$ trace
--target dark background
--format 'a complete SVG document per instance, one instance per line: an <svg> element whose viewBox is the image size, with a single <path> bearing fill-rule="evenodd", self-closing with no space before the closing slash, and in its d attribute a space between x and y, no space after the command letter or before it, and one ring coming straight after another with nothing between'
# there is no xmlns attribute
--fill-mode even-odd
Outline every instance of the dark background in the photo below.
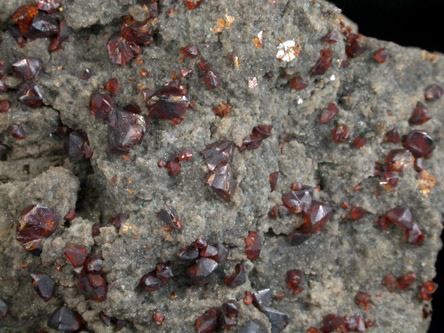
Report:
<svg viewBox="0 0 444 333"><path fill-rule="evenodd" d="M391 41L404 46L418 47L431 51L438 51L444 53L444 0L328 0L343 10L343 14L359 25L359 33L382 40ZM444 333L444 251L440 251L436 265L437 269L437 277L433 280L440 285L434 296L432 304L433 308L432 323L428 333Z"/></svg>

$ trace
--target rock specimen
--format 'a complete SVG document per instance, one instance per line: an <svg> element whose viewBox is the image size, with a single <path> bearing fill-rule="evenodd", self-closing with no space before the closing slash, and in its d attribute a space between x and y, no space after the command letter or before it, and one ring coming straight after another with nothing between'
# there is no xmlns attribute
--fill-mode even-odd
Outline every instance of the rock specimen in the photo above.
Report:
<svg viewBox="0 0 444 333"><path fill-rule="evenodd" d="M338 9L323 0L244 0L240 1L178 0L1 0L0 13L0 282L0 331L78 330L100 332L122 329L126 332L209 332L227 329L242 332L331 332L335 330L381 332L426 332L430 319L430 301L436 288L434 263L439 249L444 188L443 151L443 56L363 37Z"/></svg>

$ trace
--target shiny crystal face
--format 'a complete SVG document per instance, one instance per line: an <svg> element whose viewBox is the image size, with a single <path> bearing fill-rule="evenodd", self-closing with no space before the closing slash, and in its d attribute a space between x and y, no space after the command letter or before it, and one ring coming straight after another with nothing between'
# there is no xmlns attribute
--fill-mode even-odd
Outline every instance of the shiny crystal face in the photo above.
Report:
<svg viewBox="0 0 444 333"><path fill-rule="evenodd" d="M176 125L180 124L184 119L185 113L190 105L187 95L187 91L183 85L170 84L165 86L164 86L154 93L148 100L146 106L149 112L150 117L158 119L164 119L171 120L172 123Z"/></svg>
<svg viewBox="0 0 444 333"><path fill-rule="evenodd" d="M390 221L396 224L402 228L410 230L413 226L413 218L411 213L409 209L404 207L398 207L388 211L386 214Z"/></svg>
<svg viewBox="0 0 444 333"><path fill-rule="evenodd" d="M27 82L25 81L19 86L18 91L18 97L19 101L23 103L25 105L32 108L36 108L40 107L43 103L43 98L38 87L31 82Z"/></svg>
<svg viewBox="0 0 444 333"><path fill-rule="evenodd" d="M43 68L43 63L41 59L35 58L25 58L13 64L13 71L15 76L24 80L31 81L37 77L40 73Z"/></svg>
<svg viewBox="0 0 444 333"><path fill-rule="evenodd" d="M140 145L147 129L147 123L144 116L124 111L116 110L110 113L108 121L108 147L110 152L118 154L126 154L136 145Z"/></svg>
<svg viewBox="0 0 444 333"><path fill-rule="evenodd" d="M284 206L288 208L293 214L298 214L302 212L307 213L310 207L312 202L313 192L313 188L305 185L302 189L294 191L293 190L283 195L282 199Z"/></svg>
<svg viewBox="0 0 444 333"><path fill-rule="evenodd" d="M40 273L31 273L30 276L32 280L32 285L34 289L37 293L44 301L48 301L52 298L54 290L55 284L55 282L48 275L38 272Z"/></svg>
<svg viewBox="0 0 444 333"><path fill-rule="evenodd" d="M195 264L187 268L187 273L190 278L196 285L201 286L208 283L211 275L216 269L218 267L218 263L214 260L209 258L201 257L203 258L198 259Z"/></svg>
<svg viewBox="0 0 444 333"><path fill-rule="evenodd" d="M222 164L226 164L230 163L233 157L234 151L234 146L232 142L228 141L219 141L209 145L201 152L210 171L213 171L218 165Z"/></svg>
<svg viewBox="0 0 444 333"><path fill-rule="evenodd" d="M67 151L69 158L71 162L76 162L84 160L91 158L93 153L91 148L89 142L87 135L83 131L79 130L77 131L72 131L68 136L67 140L65 144L65 150Z"/></svg>
<svg viewBox="0 0 444 333"><path fill-rule="evenodd" d="M428 133L424 131L416 130L411 132L403 138L403 143L405 148L409 150L415 157L428 157L432 153L435 148L435 144L434 141Z"/></svg>

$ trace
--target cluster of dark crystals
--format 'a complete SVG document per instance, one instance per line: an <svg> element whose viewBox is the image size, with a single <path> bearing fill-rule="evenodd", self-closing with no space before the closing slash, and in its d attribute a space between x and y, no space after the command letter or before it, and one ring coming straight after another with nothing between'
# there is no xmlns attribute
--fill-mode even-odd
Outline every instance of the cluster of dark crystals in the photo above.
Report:
<svg viewBox="0 0 444 333"><path fill-rule="evenodd" d="M263 140L267 138L271 135L272 126L270 125L259 125L255 127L254 127L252 131L252 133L249 137L244 139L240 148L238 149L242 152L246 150L253 150L259 148Z"/></svg>
<svg viewBox="0 0 444 333"><path fill-rule="evenodd" d="M206 177L206 182L215 193L219 197L223 200L230 201L236 190L236 186L232 169L230 164L232 160L234 152L234 144L230 141L221 140L211 144L206 147L202 154L208 167L209 171Z"/></svg>
<svg viewBox="0 0 444 333"><path fill-rule="evenodd" d="M55 232L59 223L59 218L55 210L51 208L38 205L30 205L21 212L16 229L16 240L20 242L25 250L30 252L35 255L40 255L43 245L43 240Z"/></svg>
<svg viewBox="0 0 444 333"><path fill-rule="evenodd" d="M208 62L208 61L203 60L198 63L199 67L203 72L204 76L204 81L207 86L211 89L216 89L221 83L220 74L215 71L211 68L211 66Z"/></svg>
<svg viewBox="0 0 444 333"><path fill-rule="evenodd" d="M230 300L222 304L221 310L217 308L213 307L207 310L202 316L198 317L195 323L196 333L209 333L214 332L220 328L222 328L225 330L229 330L237 325L237 317L239 312L239 308L238 303L234 300Z"/></svg>
<svg viewBox="0 0 444 333"><path fill-rule="evenodd" d="M125 320L120 319L106 315L102 310L99 314L99 317L104 325L108 327L112 324L114 325L114 329L115 331L119 331L125 327L128 322Z"/></svg>
<svg viewBox="0 0 444 333"><path fill-rule="evenodd" d="M282 198L284 206L293 214L303 214L304 218L304 223L298 228L291 232L289 236L292 244L297 245L301 244L313 235L321 231L332 215L332 208L328 205L319 201L313 200L313 188L309 186L298 183L292 185L292 190L284 194Z"/></svg>
<svg viewBox="0 0 444 333"><path fill-rule="evenodd" d="M373 323L363 318L360 314L356 314L352 316L347 315L343 316L339 316L334 314L329 314L323 317L322 327L319 329L313 327L309 328L307 332L312 333L317 333L324 332L322 333L337 332L341 332L345 333L352 332L365 332L367 328L372 327Z"/></svg>
<svg viewBox="0 0 444 333"><path fill-rule="evenodd" d="M425 238L423 231L419 227L417 223L413 223L413 217L411 212L408 208L404 207L395 207L387 212L382 216L378 218L377 225L383 229L387 229L391 222L404 230L405 234L405 241L413 245L417 245L423 242Z"/></svg>
<svg viewBox="0 0 444 333"><path fill-rule="evenodd" d="M139 107L135 107L131 104L124 108L124 111L118 107L111 95L102 90L92 94L90 101L90 109L93 115L100 119L108 121L108 148L111 153L123 155L128 154L133 147L140 144L145 134L149 129L147 119L142 115L138 114ZM117 90L110 88L115 94ZM136 113L133 112L135 109Z"/></svg>
<svg viewBox="0 0 444 333"><path fill-rule="evenodd" d="M41 38L51 38L49 49L51 51L57 51L62 49L64 42L68 40L69 34L69 30L65 20L63 19L60 20L52 15L56 12L60 5L59 0L36 0L36 5L23 5L16 10L9 22L8 27L9 32L16 40L20 48L24 47L26 41Z"/></svg>
<svg viewBox="0 0 444 333"><path fill-rule="evenodd" d="M86 297L96 302L102 302L106 299L107 289L107 284L105 280L105 273L103 270L103 258L99 255L93 255L88 257L88 252L84 247L73 244L68 244L64 251L65 256L71 264L76 275L76 284L79 291Z"/></svg>
<svg viewBox="0 0 444 333"><path fill-rule="evenodd" d="M160 263L156 264L155 270L146 274L142 277L140 281L140 285L144 291L148 292L152 292L157 290L168 283L169 280L174 276L169 262L164 263Z"/></svg>
<svg viewBox="0 0 444 333"><path fill-rule="evenodd" d="M145 10L147 18L141 21L137 21L130 15L123 17L123 22L121 26L120 33L113 36L108 40L107 45L108 54L111 62L123 66L130 62L134 57L142 53L142 46L147 46L154 42L153 36L155 31L155 27L157 23L158 11L158 7L157 0L142 0L142 8Z"/></svg>
<svg viewBox="0 0 444 333"><path fill-rule="evenodd" d="M12 67L14 75L19 78L24 80L19 86L17 90L18 96L19 101L25 105L31 108L36 108L40 107L43 103L43 98L38 87L32 82L42 71L45 68L41 59L31 57L29 58L22 59L14 63Z"/></svg>

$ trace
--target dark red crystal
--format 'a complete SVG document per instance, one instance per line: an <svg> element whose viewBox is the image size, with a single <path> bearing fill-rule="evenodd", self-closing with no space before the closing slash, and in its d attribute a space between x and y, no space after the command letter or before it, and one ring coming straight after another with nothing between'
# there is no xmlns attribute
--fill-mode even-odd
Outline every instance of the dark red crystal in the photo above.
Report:
<svg viewBox="0 0 444 333"><path fill-rule="evenodd" d="M339 110L335 104L331 103L329 103L327 107L321 111L319 121L320 119L320 123L327 123L329 122L338 114Z"/></svg>
<svg viewBox="0 0 444 333"><path fill-rule="evenodd" d="M256 232L250 231L249 230L248 235L245 239L245 245L246 243L245 251L247 258L251 260L255 260L259 258L260 253L262 244L261 245L261 240L259 236Z"/></svg>
<svg viewBox="0 0 444 333"><path fill-rule="evenodd" d="M432 299L433 295L437 289L439 287L432 281L427 281L422 284L419 294L421 298L427 301L429 301Z"/></svg>
<svg viewBox="0 0 444 333"><path fill-rule="evenodd" d="M16 237L17 241L21 242L25 250L32 251L41 249L43 239L51 235L57 228L59 219L54 209L37 205L31 205L24 209L21 213L16 231Z"/></svg>
<svg viewBox="0 0 444 333"><path fill-rule="evenodd" d="M360 35L350 33L347 38L346 43L346 52L349 57L354 58L358 57L364 53L365 49L359 39L360 39Z"/></svg>
<svg viewBox="0 0 444 333"><path fill-rule="evenodd" d="M403 137L403 143L404 147L410 151L415 157L429 157L429 156L435 148L435 144L434 141L427 132L423 131L416 130L410 132L407 136Z"/></svg>
<svg viewBox="0 0 444 333"><path fill-rule="evenodd" d="M204 71L204 81L207 86L211 89L216 89L221 83L220 75L215 71L211 69L209 69Z"/></svg>
<svg viewBox="0 0 444 333"><path fill-rule="evenodd" d="M342 318L336 315L332 314L329 314L325 316L324 315L322 329L321 327L322 332L346 332L345 324Z"/></svg>
<svg viewBox="0 0 444 333"><path fill-rule="evenodd" d="M192 266L188 267L187 272L188 275L195 285L201 286L209 282L209 279L211 275L216 269L218 267L218 263L214 260L209 258L202 257L196 261L196 263Z"/></svg>
<svg viewBox="0 0 444 333"><path fill-rule="evenodd" d="M367 211L360 207L356 206L354 206L351 210L349 214L350 218L354 220L358 220L366 216L367 215Z"/></svg>
<svg viewBox="0 0 444 333"><path fill-rule="evenodd" d="M321 202L313 200L309 209L304 216L304 224L308 230L312 233L317 233L321 231L324 227L326 223L330 218L332 214L332 208L329 206Z"/></svg>
<svg viewBox="0 0 444 333"><path fill-rule="evenodd" d="M64 306L54 312L50 319L48 321L48 327L61 331L78 331L81 326L81 317L70 309Z"/></svg>
<svg viewBox="0 0 444 333"><path fill-rule="evenodd" d="M153 319L157 325L162 325L164 321L165 317L166 316L162 313L158 311L156 311L153 315Z"/></svg>
<svg viewBox="0 0 444 333"><path fill-rule="evenodd" d="M147 292L152 292L161 288L163 284L161 280L156 277L153 273L148 273L143 276L140 281L140 286Z"/></svg>
<svg viewBox="0 0 444 333"><path fill-rule="evenodd" d="M188 90L182 85L174 83L169 83L161 88L149 97L147 103L147 108L149 111L150 117L171 120L173 124L178 125L183 121L186 110L190 107L190 102L187 96Z"/></svg>
<svg viewBox="0 0 444 333"><path fill-rule="evenodd" d="M234 146L232 142L228 141L218 141L214 143L209 145L201 152L210 171L213 171L218 165L225 164L229 164L233 158L234 150Z"/></svg>
<svg viewBox="0 0 444 333"><path fill-rule="evenodd" d="M185 247L181 248L181 249L177 255L177 256L182 263L189 263L193 262L199 258L199 253L198 249L193 246L187 246L189 247Z"/></svg>
<svg viewBox="0 0 444 333"><path fill-rule="evenodd" d="M106 84L105 88L114 96L118 96L117 95L120 90L120 86L116 78L111 78Z"/></svg>
<svg viewBox="0 0 444 333"><path fill-rule="evenodd" d="M239 307L238 303L234 300L230 300L228 301L223 303L222 306L222 310L224 313L226 315L230 317L237 316L239 312Z"/></svg>
<svg viewBox="0 0 444 333"><path fill-rule="evenodd" d="M376 61L380 63L385 63L388 57L388 50L385 48L379 48L374 54L374 56L373 56Z"/></svg>
<svg viewBox="0 0 444 333"><path fill-rule="evenodd" d="M194 10L198 8L204 1L205 0L184 0L189 10Z"/></svg>
<svg viewBox="0 0 444 333"><path fill-rule="evenodd" d="M327 49L323 49L319 52L321 53L321 57L320 57L315 65L312 70L313 74L317 75L321 75L325 74L327 70L331 67L332 63L332 50Z"/></svg>
<svg viewBox="0 0 444 333"><path fill-rule="evenodd" d="M399 226L404 229L410 230L413 226L413 218L411 213L409 209L404 207L399 207L389 210L386 214L387 218L393 223Z"/></svg>
<svg viewBox="0 0 444 333"><path fill-rule="evenodd" d="M217 243L215 246L217 253L216 255L211 257L213 259L218 263L220 264L226 261L227 257L228 257L229 251L228 247L221 243Z"/></svg>
<svg viewBox="0 0 444 333"><path fill-rule="evenodd" d="M43 12L39 12L33 19L31 26L29 30L28 36L33 39L36 38L45 38L52 37L57 35L59 31L58 23L56 19L52 16L48 14Z"/></svg>
<svg viewBox="0 0 444 333"><path fill-rule="evenodd" d="M323 38L324 41L330 44L334 44L340 41L340 37L336 32L330 31L330 32L326 34Z"/></svg>
<svg viewBox="0 0 444 333"><path fill-rule="evenodd" d="M176 211L173 207L169 206L164 209L161 210L158 215L161 221L167 226L174 229L181 229L182 227L182 223Z"/></svg>
<svg viewBox="0 0 444 333"><path fill-rule="evenodd" d="M0 99L0 113L6 113L9 109L10 104L9 103L7 100Z"/></svg>
<svg viewBox="0 0 444 333"><path fill-rule="evenodd" d="M206 313L198 318L195 323L196 331L196 333L209 333L213 332L217 329L218 323L218 315L216 315L209 311L206 312ZM215 310L214 313L216 313Z"/></svg>
<svg viewBox="0 0 444 333"><path fill-rule="evenodd" d="M122 224L126 222L127 221L127 217L123 214L119 213L119 214L111 218L110 219L110 223L116 228L117 232L120 230Z"/></svg>
<svg viewBox="0 0 444 333"><path fill-rule="evenodd" d="M94 223L92 227L92 234L93 236L97 236L100 235L101 231L100 233L101 225L98 223Z"/></svg>
<svg viewBox="0 0 444 333"><path fill-rule="evenodd" d="M233 273L225 277L224 283L228 286L232 288L234 288L244 284L246 281L246 273L243 264L236 264L235 268Z"/></svg>
<svg viewBox="0 0 444 333"><path fill-rule="evenodd" d="M101 275L95 274L87 274L85 275L79 276L76 283L77 287L84 296L96 302L102 302L106 300L107 289L107 285L105 279Z"/></svg>
<svg viewBox="0 0 444 333"><path fill-rule="evenodd" d="M350 132L348 127L346 126L340 125L332 130L332 134L333 140L337 143L343 143L348 141L350 137Z"/></svg>
<svg viewBox="0 0 444 333"><path fill-rule="evenodd" d="M290 243L293 245L300 245L311 237L311 232L306 230L307 228L303 225L302 227L294 229L289 235Z"/></svg>
<svg viewBox="0 0 444 333"><path fill-rule="evenodd" d="M396 128L393 128L393 129L386 132L384 137L386 141L391 142L396 144L400 142L401 141L401 137L398 132Z"/></svg>
<svg viewBox="0 0 444 333"><path fill-rule="evenodd" d="M369 308L369 304L371 300L371 298L369 294L365 292L358 292L355 297L355 303L358 305L363 305L366 312Z"/></svg>
<svg viewBox="0 0 444 333"><path fill-rule="evenodd" d="M164 262L166 263L160 263L156 264L155 275L162 283L164 285L173 277L174 277L171 266L169 262Z"/></svg>
<svg viewBox="0 0 444 333"><path fill-rule="evenodd" d="M92 71L88 68L85 68L81 76L81 79L84 80L88 80L90 79L92 75Z"/></svg>
<svg viewBox="0 0 444 333"><path fill-rule="evenodd" d="M401 290L406 290L411 287L411 285L415 282L417 278L417 274L411 271L404 276L402 276L397 279L398 287Z"/></svg>
<svg viewBox="0 0 444 333"><path fill-rule="evenodd" d="M108 123L108 148L111 153L122 154L128 154L133 147L141 143L146 131L148 131L148 125L144 116L124 111L121 111L116 109L109 114Z"/></svg>
<svg viewBox="0 0 444 333"><path fill-rule="evenodd" d="M441 98L444 93L444 91L441 86L440 86L437 84L432 84L426 88L424 92L424 96L426 101L435 101Z"/></svg>
<svg viewBox="0 0 444 333"><path fill-rule="evenodd" d="M88 254L86 249L82 246L73 244L68 244L66 248L64 250L64 254L65 256L69 261L72 265L74 269L77 273L80 273L83 269L87 259Z"/></svg>
<svg viewBox="0 0 444 333"><path fill-rule="evenodd" d="M122 37L128 41L128 42L146 46L154 42L153 33L154 35L154 25L152 20L146 19L142 21L137 21L130 15L123 17L123 22L120 33Z"/></svg>
<svg viewBox="0 0 444 333"><path fill-rule="evenodd" d="M218 197L225 201L230 201L236 190L236 185L234 181L234 177L233 173L229 164L219 164L216 168L208 173L206 178L206 182L215 193Z"/></svg>
<svg viewBox="0 0 444 333"><path fill-rule="evenodd" d="M36 78L43 69L43 61L38 58L34 58L26 58L19 61L13 64L12 67L14 75L20 78L25 80L30 81Z"/></svg>
<svg viewBox="0 0 444 333"><path fill-rule="evenodd" d="M412 154L408 150L404 149L396 149L390 151L386 158L385 164L387 172L396 172L402 174L405 169L410 166L414 165L414 158Z"/></svg>
<svg viewBox="0 0 444 333"><path fill-rule="evenodd" d="M390 220L385 216L380 216L376 222L376 223L380 228L384 230L388 228L390 225Z"/></svg>
<svg viewBox="0 0 444 333"><path fill-rule="evenodd" d="M178 159L176 159L169 161L166 165L166 167L168 170L172 175L172 176L176 176L180 173L181 167L181 166Z"/></svg>
<svg viewBox="0 0 444 333"><path fill-rule="evenodd" d="M343 320L345 327L348 331L346 332L352 331L361 332L365 332L367 327L371 326L370 322L366 322L364 318L362 318L360 314L356 314L352 316L345 316L344 315Z"/></svg>
<svg viewBox="0 0 444 333"><path fill-rule="evenodd" d="M255 127L254 127L252 131L252 133L249 137L244 139L242 144L239 150L242 152L242 151L249 150L253 150L259 148L263 140L267 138L271 135L272 126L270 125L259 125Z"/></svg>
<svg viewBox="0 0 444 333"><path fill-rule="evenodd" d="M107 45L108 54L111 62L117 64L124 66L128 63L137 55L141 53L141 49L139 45L128 41L124 38L120 36L114 36L108 40Z"/></svg>
<svg viewBox="0 0 444 333"><path fill-rule="evenodd" d="M180 48L179 52L180 54L191 58L195 58L199 56L199 51L196 45L190 45L185 47Z"/></svg>
<svg viewBox="0 0 444 333"><path fill-rule="evenodd" d="M405 233L405 238L407 242L413 245L417 245L423 242L425 238L425 237L422 231L416 223L414 223L411 229L407 230L406 228Z"/></svg>
<svg viewBox="0 0 444 333"><path fill-rule="evenodd" d="M416 106L412 113L411 117L409 119L409 124L412 125L419 125L423 124L432 118L432 115L428 108L422 103L421 102L417 102Z"/></svg>
<svg viewBox="0 0 444 333"><path fill-rule="evenodd" d="M31 82L26 82L25 80L19 87L17 93L18 91L18 99L24 104L29 107L34 108L40 107L43 103L43 99L38 87Z"/></svg>
<svg viewBox="0 0 444 333"><path fill-rule="evenodd" d="M353 142L353 145L355 149L359 149L366 145L367 141L367 139L365 137L359 136L355 138Z"/></svg>
<svg viewBox="0 0 444 333"><path fill-rule="evenodd" d="M282 199L284 206L288 208L293 214L298 214L302 212L308 212L312 202L313 192L313 188L309 186L304 186L300 189L291 191L283 195Z"/></svg>
<svg viewBox="0 0 444 333"><path fill-rule="evenodd" d="M52 298L54 290L55 284L55 282L47 275L40 272L36 273L32 273L30 274L32 281L32 285L34 289L37 293L45 302L50 300Z"/></svg>
<svg viewBox="0 0 444 333"><path fill-rule="evenodd" d="M89 144L89 141L86 133L81 130L75 130L70 133L67 138L65 145L65 150L67 151L69 158L71 162L76 162L87 159L92 158L93 152Z"/></svg>
<svg viewBox="0 0 444 333"><path fill-rule="evenodd" d="M219 105L213 107L213 109L212 109L215 114L221 117L225 117L231 113L231 105L227 103L220 102Z"/></svg>
<svg viewBox="0 0 444 333"><path fill-rule="evenodd" d="M51 51L58 51L62 49L63 47L63 43L68 40L69 36L69 28L66 22L67 21L63 19L59 21L58 27L58 31L57 36L53 37L50 44L49 49Z"/></svg>
<svg viewBox="0 0 444 333"><path fill-rule="evenodd" d="M290 81L290 83L294 89L299 91L304 89L308 86L308 82L304 81L302 78L298 77L293 77Z"/></svg>
<svg viewBox="0 0 444 333"><path fill-rule="evenodd" d="M279 175L279 172L274 172L269 175L269 180L271 191L272 193L276 188Z"/></svg>
<svg viewBox="0 0 444 333"><path fill-rule="evenodd" d="M288 287L292 290L292 294L297 294L303 291L303 288L300 286L304 280L304 272L300 270L288 270L286 276L286 283Z"/></svg>
<svg viewBox="0 0 444 333"><path fill-rule="evenodd" d="M391 274L387 274L381 284L385 286L390 292L394 292L396 289L397 285L397 281L395 277Z"/></svg>
<svg viewBox="0 0 444 333"><path fill-rule="evenodd" d="M178 160L181 161L191 161L193 156L191 152L189 150L185 149L186 150L181 151L178 156Z"/></svg>
<svg viewBox="0 0 444 333"><path fill-rule="evenodd" d="M90 104L90 109L93 115L100 119L107 120L111 112L116 109L115 103L111 96L107 94L99 92L96 92L91 95Z"/></svg>
<svg viewBox="0 0 444 333"><path fill-rule="evenodd" d="M102 256L100 255L93 255L89 257L88 257L84 265L87 273L99 274L103 273L103 264L104 260Z"/></svg>
<svg viewBox="0 0 444 333"><path fill-rule="evenodd" d="M0 93L5 92L7 92L8 89L4 82L1 80L0 81Z"/></svg>

